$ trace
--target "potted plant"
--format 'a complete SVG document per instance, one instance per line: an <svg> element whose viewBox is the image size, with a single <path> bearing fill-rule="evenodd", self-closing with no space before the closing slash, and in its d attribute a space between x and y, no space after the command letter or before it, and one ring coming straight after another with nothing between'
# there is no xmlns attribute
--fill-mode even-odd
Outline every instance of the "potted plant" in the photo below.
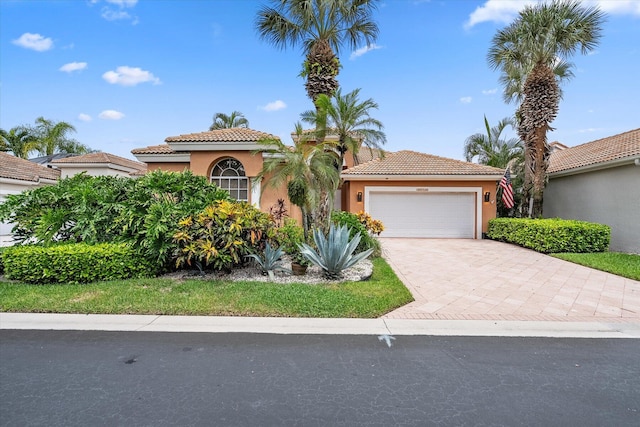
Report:
<svg viewBox="0 0 640 427"><path fill-rule="evenodd" d="M299 251L301 250L296 250L290 254L292 259L291 269L294 275L302 275L306 274L306 270L310 264L309 260Z"/></svg>

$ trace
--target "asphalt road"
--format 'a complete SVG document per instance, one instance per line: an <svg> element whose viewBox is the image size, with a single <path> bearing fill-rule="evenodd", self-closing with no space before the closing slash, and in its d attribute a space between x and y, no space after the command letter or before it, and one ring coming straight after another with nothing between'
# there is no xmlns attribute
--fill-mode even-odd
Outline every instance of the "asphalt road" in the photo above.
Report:
<svg viewBox="0 0 640 427"><path fill-rule="evenodd" d="M387 341L376 336L357 336L48 331L24 331L0 330L0 425L95 426L103 425L148 426L232 425L251 426L413 425L635 426L640 425L640 339L583 339L398 336Z"/></svg>

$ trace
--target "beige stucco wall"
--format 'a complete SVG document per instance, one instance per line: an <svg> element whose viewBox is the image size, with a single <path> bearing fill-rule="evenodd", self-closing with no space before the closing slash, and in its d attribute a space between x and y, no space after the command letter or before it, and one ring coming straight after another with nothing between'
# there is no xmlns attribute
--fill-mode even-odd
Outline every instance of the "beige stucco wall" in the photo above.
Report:
<svg viewBox="0 0 640 427"><path fill-rule="evenodd" d="M389 180L381 181L375 181L352 181L346 182L343 186L343 210L355 213L364 210L366 199L365 187L380 187L384 186L403 187L482 187L482 193L491 192L490 202L482 202L482 232L486 233L488 229L488 221L496 217L496 207L495 198L497 185L496 181L393 181ZM363 196L362 202L357 202L357 196L358 192L362 192Z"/></svg>
<svg viewBox="0 0 640 427"><path fill-rule="evenodd" d="M557 217L567 219L574 219L605 224L611 226L611 237L610 250L632 253L640 253L640 168L632 163L623 166L561 177L550 176L544 195L543 216L549 218Z"/></svg>
<svg viewBox="0 0 640 427"><path fill-rule="evenodd" d="M178 172L182 172L190 169L189 163L182 163L160 162L150 162L146 164L149 172L157 170L169 171Z"/></svg>

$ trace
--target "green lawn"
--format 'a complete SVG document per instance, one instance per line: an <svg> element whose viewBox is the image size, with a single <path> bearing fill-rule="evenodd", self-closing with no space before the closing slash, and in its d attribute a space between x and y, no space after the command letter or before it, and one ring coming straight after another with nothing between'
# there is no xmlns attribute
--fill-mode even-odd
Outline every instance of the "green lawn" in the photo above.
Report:
<svg viewBox="0 0 640 427"><path fill-rule="evenodd" d="M553 256L565 260L596 269L612 273L617 275L636 280L640 280L640 255L629 254L613 252L602 252L600 253L566 253L550 254Z"/></svg>
<svg viewBox="0 0 640 427"><path fill-rule="evenodd" d="M385 261L381 258L373 259L374 273L369 281L325 285L291 284L189 280L183 282L159 278L104 282L85 285L32 285L0 282L0 312L33 312L127 314L204 315L297 317L319 317L376 318L413 300L412 296Z"/></svg>

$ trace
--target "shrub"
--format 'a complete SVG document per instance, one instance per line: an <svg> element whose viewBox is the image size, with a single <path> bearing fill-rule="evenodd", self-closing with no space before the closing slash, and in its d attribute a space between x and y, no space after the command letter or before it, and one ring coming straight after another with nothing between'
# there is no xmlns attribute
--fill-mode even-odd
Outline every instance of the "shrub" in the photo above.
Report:
<svg viewBox="0 0 640 427"><path fill-rule="evenodd" d="M374 249L370 249L354 255L354 252L359 243L361 238L361 234L356 234L354 238L350 239L350 230L345 226L336 226L332 224L326 238L319 229L314 230L314 241L317 247L317 253L313 248L306 244L301 245L301 253L323 270L325 277L329 279L338 279L342 276L342 271L352 266L372 253Z"/></svg>
<svg viewBox="0 0 640 427"><path fill-rule="evenodd" d="M517 244L543 253L551 253L570 252L574 253L597 252L607 251L610 239L610 227L600 224L574 220L550 219L500 218L489 220L488 237L493 239Z"/></svg>
<svg viewBox="0 0 640 427"><path fill-rule="evenodd" d="M6 247L0 247L0 274L3 274L4 270L4 264L2 258L2 256L3 252L8 248Z"/></svg>
<svg viewBox="0 0 640 427"><path fill-rule="evenodd" d="M343 211L333 211L331 218L333 223L339 226L345 226L350 229L350 238L352 239L359 234L361 238L355 253L359 253L373 248L375 257L380 255L380 245L376 238L371 235L370 231L367 227L367 220L369 225L374 227L378 234L384 229L381 222L376 220L372 220L370 216L362 212L355 214Z"/></svg>
<svg viewBox="0 0 640 427"><path fill-rule="evenodd" d="M303 266L309 266L309 261L300 252L299 245L304 242L304 231L302 227L298 225L297 221L291 218L286 218L283 226L276 228L275 240L279 247L286 253L292 257L292 262L296 263Z"/></svg>
<svg viewBox="0 0 640 427"><path fill-rule="evenodd" d="M241 263L245 256L262 250L268 240L274 237L275 233L274 226L268 214L262 212L245 202L235 202L224 200L213 203L196 216L189 216L180 221L178 225L178 231L173 235L173 239L177 246L177 254L176 266L180 267L185 265L200 264L203 268L210 267L216 270L228 270Z"/></svg>
<svg viewBox="0 0 640 427"><path fill-rule="evenodd" d="M77 284L97 281L146 277L153 276L155 272L154 267L144 259L139 256L127 245L106 243L94 245L81 244L63 244L48 246L41 246L31 245L10 247L3 251L2 256L5 267L6 278L34 284L61 283Z"/></svg>

